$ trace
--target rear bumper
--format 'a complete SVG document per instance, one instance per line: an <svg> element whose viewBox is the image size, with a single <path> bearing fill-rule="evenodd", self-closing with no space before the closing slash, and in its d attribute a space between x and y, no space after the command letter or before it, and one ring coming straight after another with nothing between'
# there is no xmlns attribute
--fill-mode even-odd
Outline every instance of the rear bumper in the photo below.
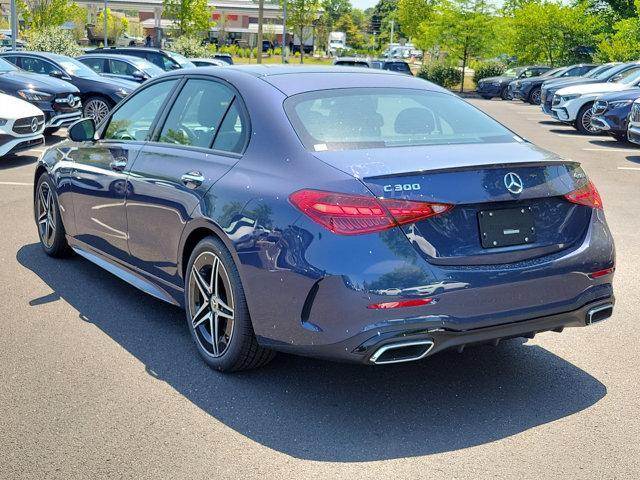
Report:
<svg viewBox="0 0 640 480"><path fill-rule="evenodd" d="M272 348L291 353L320 358L365 364L382 363L397 363L414 359L403 359L385 362L381 361L380 352L391 346L399 346L425 343L430 347L423 352L417 352L415 360L422 359L447 349L456 348L461 351L468 345L487 343L497 344L504 339L521 337L532 338L539 333L551 331L560 332L565 328L589 326L611 317L615 301L613 294L587 303L576 309L560 313L486 327L466 330L453 330L439 327L437 324L429 326L418 323L400 328L391 326L358 334L343 342L330 345L300 347L288 345L272 345L267 342L261 342Z"/></svg>

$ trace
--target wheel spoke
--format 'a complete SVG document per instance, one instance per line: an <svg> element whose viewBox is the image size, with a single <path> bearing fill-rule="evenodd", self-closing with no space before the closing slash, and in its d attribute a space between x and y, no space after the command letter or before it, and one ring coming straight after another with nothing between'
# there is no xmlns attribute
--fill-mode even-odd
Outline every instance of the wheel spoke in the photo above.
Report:
<svg viewBox="0 0 640 480"><path fill-rule="evenodd" d="M218 314L219 315L225 318L232 319L234 319L234 310L220 299L217 299L218 308L216 310Z"/></svg>
<svg viewBox="0 0 640 480"><path fill-rule="evenodd" d="M211 278L210 281L209 290L216 298L218 295L218 274L220 259L216 256L214 259L212 266Z"/></svg>
<svg viewBox="0 0 640 480"><path fill-rule="evenodd" d="M198 287L203 298L207 298L212 294L209 290L209 286L203 278L199 271L197 269L195 264L192 269L193 277L194 275L195 282Z"/></svg>
<svg viewBox="0 0 640 480"><path fill-rule="evenodd" d="M207 320L208 316L212 314L209 308L209 303L205 298L205 300L197 312L192 316L192 322L193 328L197 328L200 324ZM204 314L208 310L208 315Z"/></svg>
<svg viewBox="0 0 640 480"><path fill-rule="evenodd" d="M213 349L214 355L219 355L218 334L218 315L214 313L210 317L211 341Z"/></svg>

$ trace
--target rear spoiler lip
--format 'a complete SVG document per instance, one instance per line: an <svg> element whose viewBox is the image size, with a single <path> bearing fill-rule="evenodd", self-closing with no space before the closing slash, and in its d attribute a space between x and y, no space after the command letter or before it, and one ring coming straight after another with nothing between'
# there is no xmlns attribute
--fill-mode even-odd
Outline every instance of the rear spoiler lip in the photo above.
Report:
<svg viewBox="0 0 640 480"><path fill-rule="evenodd" d="M468 165L412 171L393 173L382 175L377 175L360 178L362 180L370 180L392 178L419 175L425 175L437 173L441 173L482 169L496 169L529 167L563 165L570 165L579 166L580 162L572 160L566 160L560 158L556 159L548 159L536 161L524 162L492 163L486 164Z"/></svg>

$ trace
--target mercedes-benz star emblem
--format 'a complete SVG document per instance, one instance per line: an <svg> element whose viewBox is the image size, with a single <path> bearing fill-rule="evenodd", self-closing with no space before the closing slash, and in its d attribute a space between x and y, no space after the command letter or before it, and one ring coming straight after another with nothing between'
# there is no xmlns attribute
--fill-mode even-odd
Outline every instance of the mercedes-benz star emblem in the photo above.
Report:
<svg viewBox="0 0 640 480"><path fill-rule="evenodd" d="M510 172L505 175L504 180L504 184L508 191L514 194L520 194L523 190L523 182L520 176L514 172Z"/></svg>
<svg viewBox="0 0 640 480"><path fill-rule="evenodd" d="M67 98L67 101L70 106L73 106L75 102L73 94L69 94Z"/></svg>
<svg viewBox="0 0 640 480"><path fill-rule="evenodd" d="M32 132L34 133L37 132L38 128L38 121L36 117L33 117L30 124Z"/></svg>

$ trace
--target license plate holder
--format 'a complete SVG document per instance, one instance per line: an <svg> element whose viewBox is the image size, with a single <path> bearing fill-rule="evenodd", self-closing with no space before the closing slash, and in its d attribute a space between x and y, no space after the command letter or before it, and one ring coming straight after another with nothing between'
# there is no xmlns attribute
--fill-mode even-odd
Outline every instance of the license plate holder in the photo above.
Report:
<svg viewBox="0 0 640 480"><path fill-rule="evenodd" d="M531 207L525 207L491 210L483 210L478 213L478 218L482 248L495 248L534 243L536 239L535 223Z"/></svg>

